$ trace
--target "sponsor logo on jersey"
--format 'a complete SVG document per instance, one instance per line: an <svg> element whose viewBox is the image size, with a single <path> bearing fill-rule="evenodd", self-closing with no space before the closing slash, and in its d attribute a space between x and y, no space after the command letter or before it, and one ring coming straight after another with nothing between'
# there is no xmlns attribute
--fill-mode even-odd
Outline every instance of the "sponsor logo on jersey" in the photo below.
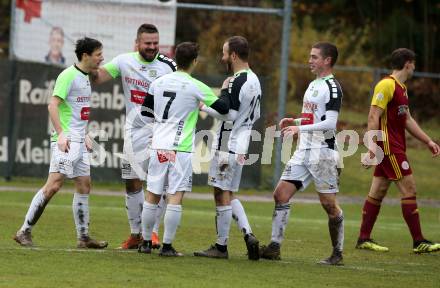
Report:
<svg viewBox="0 0 440 288"><path fill-rule="evenodd" d="M300 118L301 120L300 125L309 125L314 123L314 117L313 113L301 113L301 118Z"/></svg>
<svg viewBox="0 0 440 288"><path fill-rule="evenodd" d="M397 111L398 116L406 115L407 114L408 106L406 105L399 105L398 108L398 113Z"/></svg>
<svg viewBox="0 0 440 288"><path fill-rule="evenodd" d="M132 90L130 91L131 95L131 102L142 105L147 94L146 92L134 90Z"/></svg>
<svg viewBox="0 0 440 288"><path fill-rule="evenodd" d="M310 102L305 101L303 105L303 110L306 112L312 112L317 110L318 109L318 105L316 103Z"/></svg>
<svg viewBox="0 0 440 288"><path fill-rule="evenodd" d="M157 70L151 69L149 70L148 71L148 77L155 78L156 78L158 73L157 74Z"/></svg>
<svg viewBox="0 0 440 288"><path fill-rule="evenodd" d="M150 83L147 81L137 79L126 76L125 78L124 76L124 80L127 84L132 85L134 85L143 87L147 89L149 88Z"/></svg>
<svg viewBox="0 0 440 288"><path fill-rule="evenodd" d="M89 120L90 111L90 107L82 107L81 112L80 110L80 114L81 120Z"/></svg>
<svg viewBox="0 0 440 288"><path fill-rule="evenodd" d="M318 92L319 91L315 90L312 95L312 97L317 97L318 96Z"/></svg>
<svg viewBox="0 0 440 288"><path fill-rule="evenodd" d="M384 97L383 93L379 92L380 93L377 93L375 97L376 97L376 100L380 102L384 100Z"/></svg>
<svg viewBox="0 0 440 288"><path fill-rule="evenodd" d="M78 103L82 103L89 102L91 98L90 96L79 96L76 98L76 102Z"/></svg>

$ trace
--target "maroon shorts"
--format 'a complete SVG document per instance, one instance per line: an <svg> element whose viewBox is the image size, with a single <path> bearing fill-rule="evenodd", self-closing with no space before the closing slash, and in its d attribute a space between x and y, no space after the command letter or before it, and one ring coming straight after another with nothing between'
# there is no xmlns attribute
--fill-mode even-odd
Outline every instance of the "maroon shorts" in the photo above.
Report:
<svg viewBox="0 0 440 288"><path fill-rule="evenodd" d="M412 171L406 156L406 154L391 154L389 155L384 155L384 158L381 163L377 165L374 172L374 176L379 177L384 177L390 180L398 180L404 177L404 176L411 175Z"/></svg>

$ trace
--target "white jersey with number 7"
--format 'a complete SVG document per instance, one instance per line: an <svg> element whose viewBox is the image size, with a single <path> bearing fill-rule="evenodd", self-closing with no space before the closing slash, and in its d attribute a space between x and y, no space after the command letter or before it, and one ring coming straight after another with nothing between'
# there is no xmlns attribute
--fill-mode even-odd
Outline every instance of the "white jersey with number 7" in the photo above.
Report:
<svg viewBox="0 0 440 288"><path fill-rule="evenodd" d="M208 86L186 73L181 71L177 71L166 75L154 81L151 85L148 94L154 95L154 119L153 130L152 149L157 149L172 150L186 152L193 152L194 146L195 129L199 112L199 103L201 102L210 107L218 98Z"/></svg>

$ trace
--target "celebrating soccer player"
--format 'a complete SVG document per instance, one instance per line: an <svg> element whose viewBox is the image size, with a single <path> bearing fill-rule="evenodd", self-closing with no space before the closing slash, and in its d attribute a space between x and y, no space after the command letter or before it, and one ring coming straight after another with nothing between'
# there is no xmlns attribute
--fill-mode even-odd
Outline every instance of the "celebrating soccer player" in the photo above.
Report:
<svg viewBox="0 0 440 288"><path fill-rule="evenodd" d="M261 247L260 253L262 258L275 260L280 258L280 248L290 213L290 200L298 190L304 190L313 179L322 206L328 215L328 224L333 250L331 256L317 263L327 265L341 265L343 259L342 255L344 235L344 219L343 212L337 203L336 194L339 190L338 185L338 173L337 164L339 156L336 147L335 134L337 121L342 99L342 91L339 84L332 74L332 67L336 62L338 55L337 49L332 43L320 42L313 46L310 53L309 64L311 71L317 78L310 83L304 95L301 120L289 118L282 119L279 124L284 137L300 134L299 142L293 157L289 160L274 192L275 207L273 213L271 241L269 245Z"/></svg>
<svg viewBox="0 0 440 288"><path fill-rule="evenodd" d="M105 82L117 77L121 77L125 97L126 117L123 152L124 156L121 163L122 177L126 182L126 206L131 235L122 244L120 248L125 249L137 249L142 240L141 235L141 216L144 199L143 183L146 179L148 164L148 150L151 143L152 131L152 120L141 115L141 107L151 82L163 75L176 71L176 65L173 60L159 53L159 32L153 24L142 24L137 31L136 45L137 51L119 55L101 68L95 76L94 82L98 84ZM163 198L158 205L155 229L153 236L153 248L160 248L159 239L157 233L163 210L166 205Z"/></svg>
<svg viewBox="0 0 440 288"><path fill-rule="evenodd" d="M146 109L143 115L154 118L153 133L147 179L147 188L148 192L143 206L142 217L142 232L144 240L138 251L142 253L150 254L152 246L151 234L155 221L156 210L167 183L166 189L168 202L164 218L164 229L163 244L159 256L183 256L173 248L172 243L175 237L176 231L180 223L182 211L182 200L185 192L190 192L192 188L192 159L194 147L195 129L199 112L199 103L201 102L222 114L227 114L229 110L229 95L223 95L218 99L211 89L201 82L193 78L191 74L197 65L198 44L190 42L184 42L177 46L175 55L178 71L168 74L156 80L151 84L144 102Z"/></svg>
<svg viewBox="0 0 440 288"><path fill-rule="evenodd" d="M232 193L238 191L243 167L249 144L250 133L253 125L260 117L260 104L262 92L258 78L249 67L248 60L249 51L248 42L244 37L235 36L230 38L224 43L222 60L226 65L229 73L234 73L233 77L225 80L222 89L230 96L231 105L229 113L224 117L211 108L202 105L202 110L214 117L221 119L218 125L217 138L213 143L214 157L210 164L208 179L208 184L214 187L214 195L216 206L216 217L217 239L216 244L204 251L194 252L195 256L215 258L228 258L227 244L229 236L230 225L232 217L236 220L240 230L243 232L248 252L248 258L252 260L259 260L259 242L253 234L243 207L239 199L234 197Z"/></svg>
<svg viewBox="0 0 440 288"><path fill-rule="evenodd" d="M91 148L91 140L85 135L90 111L91 88L88 73L97 69L103 60L102 45L99 41L87 37L77 41L75 52L79 62L65 69L57 78L52 96L48 107L50 118L54 128L51 141L51 159L48 178L45 184L36 194L31 203L22 226L13 239L23 246L33 246L31 231L51 199L59 190L62 186L66 177L74 180L77 191L74 195L72 207L78 240L77 248L104 248L108 245L106 241L98 241L89 237L89 196L91 184L89 152Z"/></svg>

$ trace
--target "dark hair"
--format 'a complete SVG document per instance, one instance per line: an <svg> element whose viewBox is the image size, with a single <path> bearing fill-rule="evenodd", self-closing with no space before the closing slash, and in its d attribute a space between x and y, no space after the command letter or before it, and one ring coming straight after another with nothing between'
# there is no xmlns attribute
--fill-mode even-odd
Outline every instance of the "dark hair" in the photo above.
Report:
<svg viewBox="0 0 440 288"><path fill-rule="evenodd" d="M332 68L335 64L338 58L338 52L337 48L334 44L327 42L319 42L315 44L311 47L314 48L319 49L323 58L331 57L331 66Z"/></svg>
<svg viewBox="0 0 440 288"><path fill-rule="evenodd" d="M395 70L400 70L404 68L405 64L409 61L415 61L416 55L412 50L405 48L399 48L395 50L394 50L391 55L391 68Z"/></svg>
<svg viewBox="0 0 440 288"><path fill-rule="evenodd" d="M102 44L101 42L97 40L92 38L85 37L78 40L77 40L76 44L75 53L79 61L83 60L82 59L82 55L85 53L89 55L90 55L96 50L102 48Z"/></svg>
<svg viewBox="0 0 440 288"><path fill-rule="evenodd" d="M175 51L175 57L178 68L182 69L186 69L190 67L192 61L198 57L199 47L200 46L196 43L192 42L185 42L178 44Z"/></svg>
<svg viewBox="0 0 440 288"><path fill-rule="evenodd" d="M139 38L142 33L146 33L150 34L159 33L157 28L156 26L152 24L145 23L141 25L140 25L137 31L137 38Z"/></svg>
<svg viewBox="0 0 440 288"><path fill-rule="evenodd" d="M247 39L241 36L231 36L227 41L229 50L229 54L231 54L235 52L241 60L246 61L248 60L249 52L249 47Z"/></svg>

